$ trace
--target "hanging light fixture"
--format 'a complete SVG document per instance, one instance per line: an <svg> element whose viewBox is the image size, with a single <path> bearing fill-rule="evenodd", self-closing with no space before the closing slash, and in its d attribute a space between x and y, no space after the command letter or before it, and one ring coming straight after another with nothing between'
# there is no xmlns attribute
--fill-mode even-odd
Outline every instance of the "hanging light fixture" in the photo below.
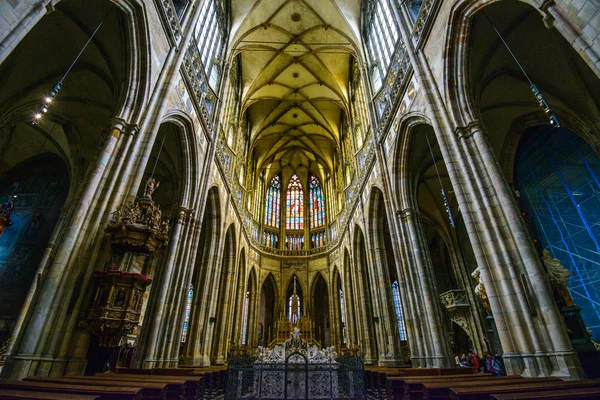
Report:
<svg viewBox="0 0 600 400"><path fill-rule="evenodd" d="M492 27L512 57L523 73L525 77L529 83L531 92L533 93L540 106L544 111L549 120L550 123L553 127L558 128L562 126L557 116L548 103L544 96L530 78L509 46L499 31L496 27L491 21L487 14L484 11L483 13L488 22Z"/></svg>
<svg viewBox="0 0 600 400"><path fill-rule="evenodd" d="M48 112L53 101L56 97L63 86L63 82L78 60L112 11L116 5L112 5L111 7L89 38L73 61L63 76L43 98L43 103L34 114L31 121L32 125L38 125L39 121L43 119L44 115Z"/></svg>
<svg viewBox="0 0 600 400"><path fill-rule="evenodd" d="M441 193L444 204L449 220L451 226L455 229L455 223L447 195L444 189L441 178L435 159L429 140L426 133L425 136L431 156L436 173L441 189Z"/></svg>

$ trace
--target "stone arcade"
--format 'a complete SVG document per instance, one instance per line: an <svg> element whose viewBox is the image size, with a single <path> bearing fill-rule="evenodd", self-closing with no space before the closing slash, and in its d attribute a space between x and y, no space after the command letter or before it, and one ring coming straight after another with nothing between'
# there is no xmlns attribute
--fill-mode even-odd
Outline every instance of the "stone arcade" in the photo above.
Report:
<svg viewBox="0 0 600 400"><path fill-rule="evenodd" d="M594 0L75 0L0 1L0 346L2 379L93 374L108 368L162 369L224 366L235 348L260 349L257 369L270 365L274 371L254 375L253 390L280 376L279 363L325 367L316 375L335 392L340 355L354 353L366 366L451 368L460 353L500 354L508 375L578 379L594 374L600 338L600 124L600 5ZM298 391L315 389L296 375L286 380ZM296 328L302 339L289 339Z"/></svg>

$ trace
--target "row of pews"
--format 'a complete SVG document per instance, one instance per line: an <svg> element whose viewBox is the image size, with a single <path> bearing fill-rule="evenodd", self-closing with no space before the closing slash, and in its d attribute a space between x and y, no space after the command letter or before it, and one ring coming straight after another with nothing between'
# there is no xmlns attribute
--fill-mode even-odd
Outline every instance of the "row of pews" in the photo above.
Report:
<svg viewBox="0 0 600 400"><path fill-rule="evenodd" d="M91 376L70 375L62 377L44 377L30 376L21 381L0 380L0 399L86 400L181 400L212 399L221 398L224 393L226 367L219 366L205 367L138 369L130 369L118 368L116 373L101 373Z"/></svg>
<svg viewBox="0 0 600 400"><path fill-rule="evenodd" d="M365 370L365 383L368 399L423 400L485 400L542 399L546 400L563 399L600 399L600 379L573 381L564 381L556 377L530 378L524 378L520 376L504 376L500 377L489 374L479 374L472 368L423 369L415 368L386 368L367 366Z"/></svg>

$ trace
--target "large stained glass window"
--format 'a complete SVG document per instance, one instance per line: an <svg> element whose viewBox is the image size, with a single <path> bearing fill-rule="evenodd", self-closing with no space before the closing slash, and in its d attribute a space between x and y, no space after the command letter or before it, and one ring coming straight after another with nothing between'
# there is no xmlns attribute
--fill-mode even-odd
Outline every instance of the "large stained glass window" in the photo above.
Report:
<svg viewBox="0 0 600 400"><path fill-rule="evenodd" d="M310 197L310 228L316 228L325 225L325 205L322 187L321 186L317 178L311 174L309 183Z"/></svg>
<svg viewBox="0 0 600 400"><path fill-rule="evenodd" d="M339 290L340 310L341 319L342 337L342 344L346 344L347 340L346 339L346 321L345 316L344 301L344 297L343 290L341 289Z"/></svg>
<svg viewBox="0 0 600 400"><path fill-rule="evenodd" d="M302 185L298 176L295 173L290 180L287 190L286 199L286 229L291 230L302 230L304 226L303 224L304 220L303 209L304 199Z"/></svg>
<svg viewBox="0 0 600 400"><path fill-rule="evenodd" d="M263 231L263 245L273 248L278 248L279 246L279 236L277 233L265 231L264 233Z"/></svg>
<svg viewBox="0 0 600 400"><path fill-rule="evenodd" d="M247 291L245 297L243 315L243 319L242 340L242 345L246 345L247 343L247 329L249 314L249 305L250 293L251 292Z"/></svg>
<svg viewBox="0 0 600 400"><path fill-rule="evenodd" d="M279 228L280 224L280 210L281 188L281 183L280 178L277 174L272 180L268 188L266 197L265 206L265 216L264 221L265 225L277 228Z"/></svg>
<svg viewBox="0 0 600 400"><path fill-rule="evenodd" d="M287 235L285 244L286 250L293 250L295 251L300 250L304 250L304 236L302 235Z"/></svg>
<svg viewBox="0 0 600 400"><path fill-rule="evenodd" d="M186 307L185 316L182 334L181 341L183 344L186 340L188 331L189 331L189 323L191 310L191 306L194 292L193 285L190 284L188 295L188 299Z"/></svg>
<svg viewBox="0 0 600 400"><path fill-rule="evenodd" d="M399 332L400 340L405 341L407 340L407 337L402 305L401 301L398 281L394 281L392 284L392 292L397 320Z"/></svg>

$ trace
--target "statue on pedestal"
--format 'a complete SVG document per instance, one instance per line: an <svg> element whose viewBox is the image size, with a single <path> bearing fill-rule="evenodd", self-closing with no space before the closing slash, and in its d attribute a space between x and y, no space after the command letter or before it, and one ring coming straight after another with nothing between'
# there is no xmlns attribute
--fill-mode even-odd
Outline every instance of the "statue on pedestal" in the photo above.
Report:
<svg viewBox="0 0 600 400"><path fill-rule="evenodd" d="M481 299L484 307L489 316L492 314L491 307L489 301L484 284L481 279L479 266L471 275L478 283L474 290L474 291Z"/></svg>
<svg viewBox="0 0 600 400"><path fill-rule="evenodd" d="M542 259L543 263L546 268L551 281L557 291L561 301L563 302L565 306L570 307L575 305L567 286L567 281L571 274L569 270L564 267L559 259L552 257L548 249L542 249Z"/></svg>
<svg viewBox="0 0 600 400"><path fill-rule="evenodd" d="M152 196L155 190L159 187L160 183L161 182L157 181L152 177L151 177L147 180L144 195L145 198L152 199Z"/></svg>

